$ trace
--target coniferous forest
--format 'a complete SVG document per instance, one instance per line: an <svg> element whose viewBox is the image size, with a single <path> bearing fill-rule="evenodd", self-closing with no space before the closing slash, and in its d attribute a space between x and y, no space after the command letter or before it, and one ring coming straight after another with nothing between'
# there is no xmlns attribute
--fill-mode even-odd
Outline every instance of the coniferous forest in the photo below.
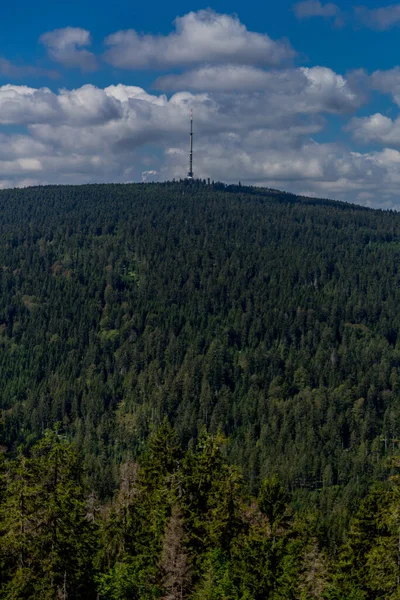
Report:
<svg viewBox="0 0 400 600"><path fill-rule="evenodd" d="M400 215L332 201L298 197L273 190L187 181L155 184L52 186L0 191L0 599L221 600L400 600Z"/></svg>

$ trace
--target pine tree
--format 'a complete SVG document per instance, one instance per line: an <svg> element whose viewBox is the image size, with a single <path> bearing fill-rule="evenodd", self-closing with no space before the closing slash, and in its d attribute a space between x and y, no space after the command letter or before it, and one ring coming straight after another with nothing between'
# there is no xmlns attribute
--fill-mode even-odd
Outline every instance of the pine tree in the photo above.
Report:
<svg viewBox="0 0 400 600"><path fill-rule="evenodd" d="M86 512L84 491L80 480L81 470L79 458L74 449L55 432L48 432L42 441L33 447L31 457L26 457L21 453L17 460L10 465L6 498L1 508L1 529L0 546L2 553L8 552L8 579L1 592L4 598L33 598L38 597L48 600L59 597L71 599L83 596L88 598L95 597L92 562L95 549L95 531L85 516Z"/></svg>
<svg viewBox="0 0 400 600"><path fill-rule="evenodd" d="M36 557L34 550L39 522L40 500L39 502L40 485L35 463L24 455L21 448L18 459L7 462L5 476L6 488L3 502L0 506L0 553L2 565L2 584L0 592L0 597L8 598L17 597L25 598L30 597L36 583L37 571Z"/></svg>
<svg viewBox="0 0 400 600"><path fill-rule="evenodd" d="M288 506L289 496L284 490L282 485L277 476L273 475L268 479L264 480L261 486L258 498L258 504L261 511L268 519L270 526L271 533L274 533L279 525L283 524Z"/></svg>

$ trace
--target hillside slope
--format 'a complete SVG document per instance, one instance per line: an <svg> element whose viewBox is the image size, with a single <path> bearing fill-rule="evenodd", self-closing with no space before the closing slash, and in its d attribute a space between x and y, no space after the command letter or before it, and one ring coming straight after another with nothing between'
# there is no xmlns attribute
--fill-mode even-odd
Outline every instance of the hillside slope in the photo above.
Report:
<svg viewBox="0 0 400 600"><path fill-rule="evenodd" d="M400 215L335 202L304 199L275 191L198 183L184 183L42 187L0 191L0 394L4 443L10 450L22 442L32 443L58 420L81 448L94 485L105 498L116 486L114 465L140 451L153 424L168 416L184 446L191 446L204 425L212 433L220 431L229 436L229 457L241 466L251 489L256 491L261 479L276 472L301 507L307 497L326 516L336 507L336 524L373 481L388 476L388 456L397 454L400 431Z"/></svg>

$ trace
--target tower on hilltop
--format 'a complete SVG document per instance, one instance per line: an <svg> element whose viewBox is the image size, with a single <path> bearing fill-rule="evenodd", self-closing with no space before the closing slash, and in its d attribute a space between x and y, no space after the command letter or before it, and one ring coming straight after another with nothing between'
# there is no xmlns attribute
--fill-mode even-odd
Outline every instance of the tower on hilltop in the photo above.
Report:
<svg viewBox="0 0 400 600"><path fill-rule="evenodd" d="M193 113L191 108L190 115L190 145L189 162L189 166L188 179L192 179L194 178L193 171Z"/></svg>

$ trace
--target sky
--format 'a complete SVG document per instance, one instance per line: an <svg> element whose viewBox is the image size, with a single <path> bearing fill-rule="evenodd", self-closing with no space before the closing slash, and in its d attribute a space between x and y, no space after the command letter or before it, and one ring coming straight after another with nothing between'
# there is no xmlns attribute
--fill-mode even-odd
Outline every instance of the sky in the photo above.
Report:
<svg viewBox="0 0 400 600"><path fill-rule="evenodd" d="M309 196L338 199L385 209L400 209L400 52L397 47L400 30L400 3L366 0L361 4L312 0L215 1L210 5L197 2L130 3L122 0L70 0L66 2L20 0L2 7L0 26L0 188L56 183L155 181L186 177L188 171L189 115L192 108L194 117L194 173L196 177L276 188Z"/></svg>

